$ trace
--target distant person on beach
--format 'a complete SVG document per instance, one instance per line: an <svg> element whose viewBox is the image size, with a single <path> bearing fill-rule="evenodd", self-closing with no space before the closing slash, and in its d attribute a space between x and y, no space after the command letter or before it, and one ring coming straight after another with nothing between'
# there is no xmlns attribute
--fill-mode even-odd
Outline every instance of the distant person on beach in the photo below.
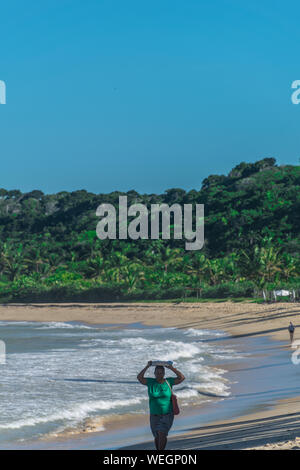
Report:
<svg viewBox="0 0 300 470"><path fill-rule="evenodd" d="M292 322L290 322L290 324L288 328L290 335L290 341L293 342L293 340L295 328Z"/></svg>
<svg viewBox="0 0 300 470"><path fill-rule="evenodd" d="M147 386L148 390L150 414L150 425L152 433L155 439L155 444L156 450L164 450L167 443L167 439L168 433L173 423L174 417L172 402L171 398L172 392L171 393L172 386L180 384L185 378L183 374L171 365L166 365L166 367L176 374L177 378L171 377L164 378L165 372L164 366L159 365L155 367L155 371L154 372L155 378L145 378L144 375L148 368L152 365L152 361L149 361L147 365L137 376L138 381L142 384Z"/></svg>

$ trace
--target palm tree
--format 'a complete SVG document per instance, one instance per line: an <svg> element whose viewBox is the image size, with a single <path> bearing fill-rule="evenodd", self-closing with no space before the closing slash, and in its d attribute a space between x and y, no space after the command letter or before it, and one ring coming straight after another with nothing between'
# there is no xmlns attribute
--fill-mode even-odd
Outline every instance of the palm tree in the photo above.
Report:
<svg viewBox="0 0 300 470"><path fill-rule="evenodd" d="M251 254L249 254L244 251L243 250L240 259L240 264L242 270L248 278L255 280L258 286L263 287L267 283L277 280L282 269L282 261L280 249L278 249L268 243L264 246L255 246Z"/></svg>
<svg viewBox="0 0 300 470"><path fill-rule="evenodd" d="M132 291L137 285L139 281L144 280L145 280L145 277L142 265L139 263L133 262L128 265L123 267L122 270L122 276L125 283L128 287L128 292Z"/></svg>
<svg viewBox="0 0 300 470"><path fill-rule="evenodd" d="M41 254L41 249L38 247L31 247L28 254L26 255L30 257L28 257L24 259L24 260L29 268L33 268L35 272L39 273L40 272L40 268L45 262Z"/></svg>
<svg viewBox="0 0 300 470"><path fill-rule="evenodd" d="M229 254L223 258L224 268L225 274L224 276L226 280L233 280L236 282L240 281L245 279L241 274L239 270L239 264L238 266L239 258L239 257L237 253L234 252Z"/></svg>
<svg viewBox="0 0 300 470"><path fill-rule="evenodd" d="M26 266L24 264L23 245L20 243L16 250L11 246L6 243L4 243L0 253L0 265L1 273L7 275L10 281L14 281L21 273Z"/></svg>
<svg viewBox="0 0 300 470"><path fill-rule="evenodd" d="M204 280L207 272L207 268L208 264L206 256L202 253L196 252L193 256L191 260L191 264L187 265L186 269L187 273L192 275L196 277L199 287Z"/></svg>
<svg viewBox="0 0 300 470"><path fill-rule="evenodd" d="M102 274L106 264L104 259L100 254L88 259L85 264L88 272L89 277L93 278L97 278L98 277Z"/></svg>
<svg viewBox="0 0 300 470"><path fill-rule="evenodd" d="M112 251L107 260L106 268L103 273L104 277L105 278L110 281L121 283L123 277L122 274L122 268L126 266L128 264L129 260L122 252L118 251Z"/></svg>
<svg viewBox="0 0 300 470"><path fill-rule="evenodd" d="M280 250L276 249L276 248L272 246L270 247L265 247L259 248L261 249L256 248L257 253L259 257L260 264L260 268L258 273L263 282L270 282L276 280L282 268L281 265Z"/></svg>
<svg viewBox="0 0 300 470"><path fill-rule="evenodd" d="M208 259L207 261L207 265L206 272L209 278L209 280L212 285L216 285L221 281L224 279L225 273L225 264L223 259Z"/></svg>
<svg viewBox="0 0 300 470"><path fill-rule="evenodd" d="M292 276L297 274L297 263L295 258L288 254L287 253L284 257L282 264L282 272L283 276L285 279L286 280L290 279Z"/></svg>
<svg viewBox="0 0 300 470"><path fill-rule="evenodd" d="M166 274L168 271L168 267L172 267L176 268L183 260L182 250L179 248L171 248L167 246L161 252L161 262L164 266L164 270Z"/></svg>

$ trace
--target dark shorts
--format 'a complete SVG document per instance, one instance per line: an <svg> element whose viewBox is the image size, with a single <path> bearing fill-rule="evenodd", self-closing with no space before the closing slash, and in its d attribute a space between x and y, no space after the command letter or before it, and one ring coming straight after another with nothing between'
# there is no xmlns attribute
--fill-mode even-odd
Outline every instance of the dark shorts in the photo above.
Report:
<svg viewBox="0 0 300 470"><path fill-rule="evenodd" d="M174 417L174 415L172 411L171 413L158 415L150 414L150 425L152 433L154 437L158 437L158 432L162 432L163 433L167 436L170 429L173 423Z"/></svg>

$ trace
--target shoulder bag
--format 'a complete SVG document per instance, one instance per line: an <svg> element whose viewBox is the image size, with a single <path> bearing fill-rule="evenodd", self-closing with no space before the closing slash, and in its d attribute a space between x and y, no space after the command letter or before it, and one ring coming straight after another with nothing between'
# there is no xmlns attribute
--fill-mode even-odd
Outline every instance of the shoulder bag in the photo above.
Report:
<svg viewBox="0 0 300 470"><path fill-rule="evenodd" d="M173 394L172 388L171 387L168 381L165 379L171 391L171 398L173 409L173 411L174 415L178 415L180 412L177 400L177 396Z"/></svg>

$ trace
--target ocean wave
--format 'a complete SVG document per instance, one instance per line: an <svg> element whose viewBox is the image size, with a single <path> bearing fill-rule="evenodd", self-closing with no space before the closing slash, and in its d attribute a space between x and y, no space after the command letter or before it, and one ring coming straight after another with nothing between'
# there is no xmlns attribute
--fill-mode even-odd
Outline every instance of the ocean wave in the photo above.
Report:
<svg viewBox="0 0 300 470"><path fill-rule="evenodd" d="M200 353L200 348L196 345L188 343L181 342L165 341L165 343L169 352L168 352L164 355L164 359L167 360L172 360L174 361L180 359L187 359L192 358ZM174 350L170 350L173 346Z"/></svg>
<svg viewBox="0 0 300 470"><path fill-rule="evenodd" d="M96 423L91 424L95 417L99 431L105 426L103 419L113 415L122 416L127 413L149 413L147 387L142 387L136 379L137 373L144 367L148 360L161 359L175 361L175 367L181 370L187 378L183 386L175 387L174 392L179 398L182 406L203 402L208 397L226 398L230 395L230 385L224 375L226 371L221 368L213 367L217 360L226 359L238 359L240 355L220 343L201 341L207 336L225 336L222 332L207 330L167 328L116 329L95 328L85 325L66 322L24 322L22 327L19 322L14 322L16 329L7 328L8 333L7 337L13 347L7 357L10 366L3 369L0 391L0 437L11 439L36 436L69 428L87 429L86 420L90 420L90 429L95 429ZM16 380L21 384L22 394L18 392L15 386ZM154 368L148 371L147 375L153 377ZM168 377L174 374L166 370ZM13 327L12 323L6 322L9 326ZM28 336L31 348L28 348Z"/></svg>
<svg viewBox="0 0 300 470"><path fill-rule="evenodd" d="M227 333L219 331L203 329L198 329L190 328L184 331L185 336L186 335L190 337L196 336L194 337L202 336L221 337L227 337L228 335Z"/></svg>
<svg viewBox="0 0 300 470"><path fill-rule="evenodd" d="M197 397L199 397L199 393L198 390L191 388L184 390L178 390L178 392L175 388L174 392L177 397L181 399L187 399Z"/></svg>
<svg viewBox="0 0 300 470"><path fill-rule="evenodd" d="M140 337L132 338L123 338L121 341L117 340L118 344L120 341L120 344L136 346L143 345L141 346L153 344L154 342L155 341L151 339L147 339Z"/></svg>
<svg viewBox="0 0 300 470"><path fill-rule="evenodd" d="M122 400L102 400L78 404L68 410L64 409L52 414L42 416L30 417L10 423L0 424L0 429L19 429L28 426L32 427L41 424L65 420L75 422L79 422L86 418L90 413L102 410L110 410L118 408L125 408L132 405L140 404L145 398L132 398L134 399Z"/></svg>
<svg viewBox="0 0 300 470"><path fill-rule="evenodd" d="M231 396L230 387L223 383L213 383L215 384L210 383L206 384L205 383L200 385L197 389L200 394L203 392L204 395L219 397L227 397Z"/></svg>
<svg viewBox="0 0 300 470"><path fill-rule="evenodd" d="M183 358L181 359L187 358L185 359L191 358L199 354L202 350L202 346L198 344L186 343L180 341L166 340L162 341L150 339L146 339L141 337L134 338L124 338L121 340L98 340L101 341L105 341L107 345L117 344L120 346L130 347L132 349L138 351L142 351L153 355L153 357L158 355L163 357L165 361L170 360L174 361Z"/></svg>
<svg viewBox="0 0 300 470"><path fill-rule="evenodd" d="M87 329L92 330L95 328L90 326L82 324L74 324L66 322L58 322L55 321L51 322L41 322L42 326L39 326L34 329L36 329L40 330L45 329Z"/></svg>

